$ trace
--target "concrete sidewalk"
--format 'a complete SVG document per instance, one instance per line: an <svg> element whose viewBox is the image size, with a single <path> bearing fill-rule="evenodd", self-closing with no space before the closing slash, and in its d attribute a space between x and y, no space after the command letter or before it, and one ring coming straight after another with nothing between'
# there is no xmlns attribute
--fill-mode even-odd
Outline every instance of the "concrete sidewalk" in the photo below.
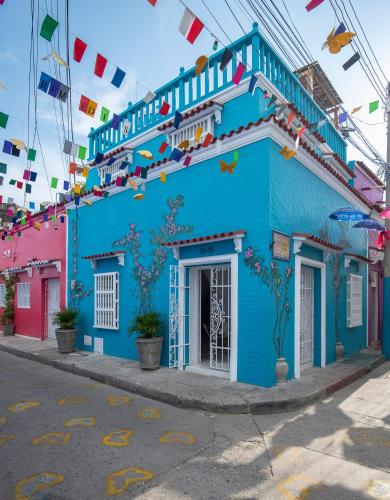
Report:
<svg viewBox="0 0 390 500"><path fill-rule="evenodd" d="M153 373L140 370L138 363L130 360L79 351L69 355L59 355L55 341L39 341L18 337L0 337L0 350L54 367L61 370L71 372L137 394L179 407L205 410L223 413L243 413L262 414L287 411L303 406L323 398L354 381L382 363L385 359L379 351L367 349L324 368L314 368L305 371L302 379L295 379L282 386L263 388L241 383L233 383L221 378L186 372L181 372L163 367Z"/></svg>

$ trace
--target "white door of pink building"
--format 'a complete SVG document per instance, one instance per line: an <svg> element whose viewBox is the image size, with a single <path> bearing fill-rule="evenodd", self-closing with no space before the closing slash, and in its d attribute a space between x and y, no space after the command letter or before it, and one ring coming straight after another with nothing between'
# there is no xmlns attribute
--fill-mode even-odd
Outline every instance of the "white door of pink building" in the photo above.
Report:
<svg viewBox="0 0 390 500"><path fill-rule="evenodd" d="M47 338L52 340L56 339L55 331L56 327L53 323L53 318L54 314L60 310L60 283L58 278L52 278L46 280L46 284L47 312Z"/></svg>

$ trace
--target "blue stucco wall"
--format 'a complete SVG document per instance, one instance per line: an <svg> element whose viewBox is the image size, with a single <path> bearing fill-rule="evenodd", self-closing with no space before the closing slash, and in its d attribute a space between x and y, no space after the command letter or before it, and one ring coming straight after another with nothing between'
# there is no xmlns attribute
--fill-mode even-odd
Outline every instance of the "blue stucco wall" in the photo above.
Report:
<svg viewBox="0 0 390 500"><path fill-rule="evenodd" d="M100 200L91 207L80 207L78 211L79 256L78 277L86 290L93 288L93 273L118 271L120 275L120 329L116 331L93 328L93 294L81 299L78 348L89 349L82 343L84 334L104 338L104 354L137 359L135 337L127 335L127 326L139 309L132 272L132 255L126 254L124 267L119 266L115 258L98 262L96 270L92 270L89 262L80 257L112 251L114 242L128 233L130 223L135 223L142 232L142 262L147 263L150 258L150 230L159 228L164 214L168 213L167 198L184 195L184 207L179 210L177 224L189 224L194 227L191 235L179 235L178 239L241 229L248 233L243 241L243 249L253 245L269 264L272 229L288 234L299 232L318 234L334 209L350 204L325 183L294 159L286 161L279 154L280 146L270 139L266 139L239 149L239 161L233 174L220 173L219 158L232 162L232 153L227 153L168 175L166 185L157 180L148 182L144 200L133 201L133 190L127 190ZM272 332L274 304L268 289L252 276L241 253L239 257L238 286L238 381L264 386L274 385L276 356L272 340ZM260 96L254 97L246 94L225 104L222 125L216 127L216 136L258 118L259 114L264 113L264 99ZM164 326L163 364L168 365L168 318L169 264L177 264L169 249L168 260L155 289L154 298L155 307L162 315ZM363 316L364 327L346 329L346 279L344 267L340 314L341 337L347 354L365 346L365 299ZM327 270L327 329L326 358L327 364L335 360L334 308L330 269ZM232 242L222 242L217 244L182 248L181 259L212 254L232 252ZM290 284L290 300L292 310L286 336L285 355L290 367L289 375L291 379L294 362L294 276ZM352 243L351 252L365 254L366 246L365 233L348 228L348 237ZM155 155L164 137L160 136L136 148L149 150ZM303 245L302 256L322 261L322 251ZM329 223L330 241L337 241L338 225ZM135 153L133 167L150 163ZM282 273L287 265L294 267L293 253L289 263L278 262ZM319 324L317 304L315 325L317 344ZM73 252L73 241L69 237L69 260ZM93 173L89 180L91 185L97 183ZM315 365L321 357L315 348ZM316 273L316 295L318 299L318 273ZM77 215L73 210L70 215L71 222ZM363 297L367 280L363 280Z"/></svg>

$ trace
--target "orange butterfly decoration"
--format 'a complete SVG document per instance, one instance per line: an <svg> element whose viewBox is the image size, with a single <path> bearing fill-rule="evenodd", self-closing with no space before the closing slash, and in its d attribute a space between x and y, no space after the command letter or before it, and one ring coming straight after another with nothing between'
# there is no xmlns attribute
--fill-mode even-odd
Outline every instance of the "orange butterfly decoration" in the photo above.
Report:
<svg viewBox="0 0 390 500"><path fill-rule="evenodd" d="M233 162L229 164L227 164L224 160L220 160L220 168L221 172L229 171L228 172L229 174L233 173L233 171L237 163L238 162Z"/></svg>
<svg viewBox="0 0 390 500"><path fill-rule="evenodd" d="M295 156L296 154L296 150L291 150L286 147L288 146L283 146L283 147L279 152L279 154L283 155L286 160L288 160Z"/></svg>

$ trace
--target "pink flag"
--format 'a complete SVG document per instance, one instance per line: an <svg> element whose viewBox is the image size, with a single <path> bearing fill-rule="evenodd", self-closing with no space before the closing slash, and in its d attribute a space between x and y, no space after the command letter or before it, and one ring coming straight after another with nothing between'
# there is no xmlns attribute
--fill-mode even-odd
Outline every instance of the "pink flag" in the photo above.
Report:
<svg viewBox="0 0 390 500"><path fill-rule="evenodd" d="M306 9L308 12L312 10L321 4L325 0L312 0L306 5Z"/></svg>
<svg viewBox="0 0 390 500"><path fill-rule="evenodd" d="M240 62L239 63L234 74L232 79L233 83L238 84L239 84L244 73L246 69L246 66Z"/></svg>

